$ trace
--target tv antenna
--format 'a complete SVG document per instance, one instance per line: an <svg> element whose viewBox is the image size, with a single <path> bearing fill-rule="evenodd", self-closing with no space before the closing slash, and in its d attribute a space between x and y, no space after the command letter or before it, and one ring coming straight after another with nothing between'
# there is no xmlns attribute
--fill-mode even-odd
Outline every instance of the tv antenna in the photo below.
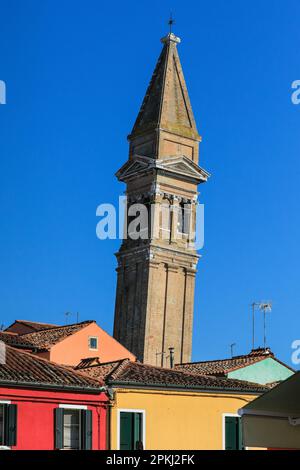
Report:
<svg viewBox="0 0 300 470"><path fill-rule="evenodd" d="M255 347L255 309L261 304L258 302L254 302L251 304L252 310L252 348L254 351Z"/></svg>
<svg viewBox="0 0 300 470"><path fill-rule="evenodd" d="M163 351L161 352L156 352L156 366L158 366L158 357L161 356L161 365L163 368L164 362L164 357L166 353Z"/></svg>
<svg viewBox="0 0 300 470"><path fill-rule="evenodd" d="M266 349L266 313L272 311L272 302L254 302L251 304L252 310L252 348L254 351L255 347L255 309L257 309L263 312L264 318L264 349Z"/></svg>
<svg viewBox="0 0 300 470"><path fill-rule="evenodd" d="M266 349L267 342L266 335L266 313L270 313L272 310L272 303L270 302L263 302L259 305L259 309L263 312L264 320L264 349Z"/></svg>
<svg viewBox="0 0 300 470"><path fill-rule="evenodd" d="M70 312L66 312L64 313L65 317L65 323L67 326L68 322L68 317L73 314Z"/></svg>

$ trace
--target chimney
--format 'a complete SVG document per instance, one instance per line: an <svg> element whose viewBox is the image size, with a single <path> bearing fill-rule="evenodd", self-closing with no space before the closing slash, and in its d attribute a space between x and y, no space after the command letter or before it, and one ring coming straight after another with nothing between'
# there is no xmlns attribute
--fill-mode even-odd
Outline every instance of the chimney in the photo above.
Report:
<svg viewBox="0 0 300 470"><path fill-rule="evenodd" d="M174 367L174 347L170 347L169 349L170 355L169 354L170 362L170 368L173 369Z"/></svg>

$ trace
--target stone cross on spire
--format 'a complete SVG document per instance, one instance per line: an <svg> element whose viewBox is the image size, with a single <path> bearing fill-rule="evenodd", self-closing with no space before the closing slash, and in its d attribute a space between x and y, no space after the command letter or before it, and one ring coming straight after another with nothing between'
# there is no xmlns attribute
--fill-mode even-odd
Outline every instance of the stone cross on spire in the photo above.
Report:
<svg viewBox="0 0 300 470"><path fill-rule="evenodd" d="M170 35L172 32L172 27L175 23L175 21L172 16L172 12L170 15L170 17L168 23L170 30Z"/></svg>

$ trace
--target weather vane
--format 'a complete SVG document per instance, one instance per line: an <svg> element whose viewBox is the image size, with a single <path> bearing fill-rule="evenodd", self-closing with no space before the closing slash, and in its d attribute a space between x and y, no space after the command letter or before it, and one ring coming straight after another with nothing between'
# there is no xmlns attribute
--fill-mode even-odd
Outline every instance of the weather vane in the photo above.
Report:
<svg viewBox="0 0 300 470"><path fill-rule="evenodd" d="M175 23L175 21L172 16L172 13L170 13L170 17L168 23L170 30L170 35L172 32L172 27Z"/></svg>

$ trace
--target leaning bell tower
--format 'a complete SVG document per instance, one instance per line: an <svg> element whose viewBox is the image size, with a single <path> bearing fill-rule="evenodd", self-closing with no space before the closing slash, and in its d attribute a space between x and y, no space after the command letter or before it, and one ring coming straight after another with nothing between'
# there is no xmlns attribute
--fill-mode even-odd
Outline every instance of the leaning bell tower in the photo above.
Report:
<svg viewBox="0 0 300 470"><path fill-rule="evenodd" d="M200 137L195 122L177 49L180 39L171 33L162 39L163 47L134 126L129 137L129 158L117 173L118 180L126 184L127 208L128 208L123 241L118 253L117 282L114 327L114 337L137 356L140 361L148 364L169 367L168 358L171 349L175 363L191 361L195 279L198 257L193 242L198 194L198 185L207 181L209 174L198 166ZM148 226L141 228L139 237L131 236L130 225L133 213L141 214L133 209L139 204L148 209Z"/></svg>

